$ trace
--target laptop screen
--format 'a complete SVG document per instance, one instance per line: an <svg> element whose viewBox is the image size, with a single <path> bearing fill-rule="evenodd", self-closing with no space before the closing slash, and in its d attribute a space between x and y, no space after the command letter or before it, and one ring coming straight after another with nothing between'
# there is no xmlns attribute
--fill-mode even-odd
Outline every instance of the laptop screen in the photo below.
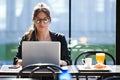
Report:
<svg viewBox="0 0 120 80"><path fill-rule="evenodd" d="M61 46L60 42L48 41L23 41L22 46L22 52L23 66L26 66L31 64L42 63L50 63L55 64L59 66L60 66L60 58L61 54L60 56L61 50Z"/></svg>

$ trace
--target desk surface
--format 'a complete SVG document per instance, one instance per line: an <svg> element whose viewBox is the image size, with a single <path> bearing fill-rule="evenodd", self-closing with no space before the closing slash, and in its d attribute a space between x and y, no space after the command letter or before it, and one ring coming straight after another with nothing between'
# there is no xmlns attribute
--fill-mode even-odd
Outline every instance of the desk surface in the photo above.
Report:
<svg viewBox="0 0 120 80"><path fill-rule="evenodd" d="M25 78L0 78L0 80L37 80L37 79Z"/></svg>
<svg viewBox="0 0 120 80"><path fill-rule="evenodd" d="M103 71L99 72L90 72L92 71L88 72L82 72L78 71L77 67L74 65L70 66L68 66L70 71L73 75L86 76L86 75L89 76L96 76L94 75L98 76L96 75L101 76L109 75L112 76L113 75L120 76L120 65L109 65L109 66L111 69L111 71L107 72L101 72ZM79 65L80 66L82 67L82 65ZM77 65L77 66L78 66L78 65Z"/></svg>
<svg viewBox="0 0 120 80"><path fill-rule="evenodd" d="M109 72L82 72L78 71L77 67L75 65L71 65L69 66L65 66L61 68L67 68L72 75L87 76L85 75L90 76L94 76L92 75L98 76L96 75L101 76L103 76L107 74L108 75L112 75L110 76L115 75L117 76L118 74L120 77L120 65L109 65L111 69L111 71ZM12 69L2 70L2 68L0 68L0 75L14 75L14 76L18 74L18 72L22 69L18 68L20 69L14 69L10 70ZM48 72L37 72L34 74L41 74L39 73L44 74L49 74L52 72L46 73ZM29 71L26 72L22 74L28 74L31 72ZM12 65L8 65L6 66L10 66ZM83 65L78 65L81 66ZM5 65L4 64L4 66L5 66Z"/></svg>

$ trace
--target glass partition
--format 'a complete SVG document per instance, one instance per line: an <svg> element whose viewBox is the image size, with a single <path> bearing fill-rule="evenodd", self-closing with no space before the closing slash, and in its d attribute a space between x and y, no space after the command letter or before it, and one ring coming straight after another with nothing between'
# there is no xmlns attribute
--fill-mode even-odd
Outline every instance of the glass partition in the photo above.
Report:
<svg viewBox="0 0 120 80"><path fill-rule="evenodd" d="M0 41L0 64L12 64L13 58L15 55L16 54L18 45L22 35L27 31L32 24L32 11L35 5L40 2L44 2L50 7L51 11L52 21L50 25L50 29L53 31L58 32L65 34L67 41L71 40L71 44L68 44L71 49L71 55L73 62L75 58L81 51L90 50L101 50L108 51L115 56L115 52L116 30L116 0L33 0L11 0L13 1L7 0L0 0L0 11L1 9L0 16L0 36L1 34ZM69 5L69 1L71 1L71 39L69 39L69 32L70 28L69 23L69 9L70 9Z"/></svg>
<svg viewBox="0 0 120 80"><path fill-rule="evenodd" d="M71 42L72 46L72 54L71 54L73 61L78 54L83 51L94 50L98 50L110 52L115 58L116 51L115 47L116 39L116 0L75 0L71 0L72 6L71 12L72 16L71 23L71 30L72 38Z"/></svg>
<svg viewBox="0 0 120 80"><path fill-rule="evenodd" d="M34 6L38 4L40 2L44 2L50 7L52 20L50 25L50 29L55 32L57 32L65 34L67 40L68 40L68 36L69 26L68 27L69 21L69 0L33 0L11 0L13 1L7 0L0 0L0 11L1 9L0 16L0 36L1 34L0 41L0 64L12 64L13 60L13 58L16 54L18 45L19 45L19 41L20 41L22 36L29 28L32 24L32 13Z"/></svg>

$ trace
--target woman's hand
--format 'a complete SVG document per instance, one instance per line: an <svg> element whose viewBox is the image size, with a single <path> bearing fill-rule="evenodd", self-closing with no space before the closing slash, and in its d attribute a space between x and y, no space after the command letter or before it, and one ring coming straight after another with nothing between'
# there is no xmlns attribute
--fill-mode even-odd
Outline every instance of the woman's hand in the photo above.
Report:
<svg viewBox="0 0 120 80"><path fill-rule="evenodd" d="M67 62L63 60L60 60L60 65L65 66L67 66Z"/></svg>
<svg viewBox="0 0 120 80"><path fill-rule="evenodd" d="M16 62L16 66L22 66L22 59L18 59L17 64Z"/></svg>

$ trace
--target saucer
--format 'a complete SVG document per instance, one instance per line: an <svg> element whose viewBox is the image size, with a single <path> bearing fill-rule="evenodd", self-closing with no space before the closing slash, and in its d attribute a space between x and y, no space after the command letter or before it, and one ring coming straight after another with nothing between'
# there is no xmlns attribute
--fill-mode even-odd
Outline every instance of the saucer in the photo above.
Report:
<svg viewBox="0 0 120 80"><path fill-rule="evenodd" d="M91 69L93 67L91 66L84 65L83 67L86 69Z"/></svg>

